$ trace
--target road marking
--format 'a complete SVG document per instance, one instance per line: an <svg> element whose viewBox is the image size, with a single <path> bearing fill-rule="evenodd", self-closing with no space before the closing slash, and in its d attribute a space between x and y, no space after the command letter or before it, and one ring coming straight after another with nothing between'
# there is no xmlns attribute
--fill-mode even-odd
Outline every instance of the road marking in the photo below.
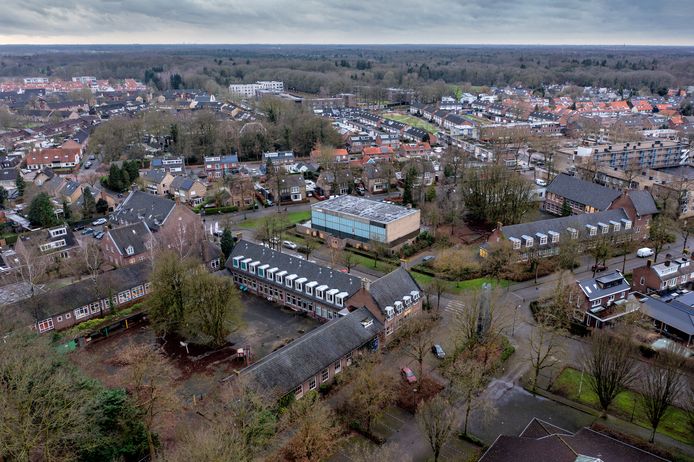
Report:
<svg viewBox="0 0 694 462"><path fill-rule="evenodd" d="M463 314L465 311L465 306L462 301L456 300L450 300L444 309L446 311L448 311L454 313Z"/></svg>

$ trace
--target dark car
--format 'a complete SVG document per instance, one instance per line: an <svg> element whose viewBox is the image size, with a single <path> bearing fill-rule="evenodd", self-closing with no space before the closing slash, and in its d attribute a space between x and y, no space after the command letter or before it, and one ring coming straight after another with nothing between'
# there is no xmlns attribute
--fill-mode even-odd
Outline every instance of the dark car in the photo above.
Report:
<svg viewBox="0 0 694 462"><path fill-rule="evenodd" d="M95 239L100 240L105 236L105 232L101 231L97 233L94 236Z"/></svg>
<svg viewBox="0 0 694 462"><path fill-rule="evenodd" d="M443 349L439 344L436 344L432 346L432 353L439 359L444 359L445 357L445 353Z"/></svg>
<svg viewBox="0 0 694 462"><path fill-rule="evenodd" d="M606 265L602 264L597 264L599 265L594 265L591 267L591 271L600 272L602 272L608 269L608 268Z"/></svg>
<svg viewBox="0 0 694 462"><path fill-rule="evenodd" d="M73 230L74 231L81 231L85 229L85 225L80 225L76 226Z"/></svg>
<svg viewBox="0 0 694 462"><path fill-rule="evenodd" d="M80 233L83 235L87 235L95 233L93 228L86 228Z"/></svg>

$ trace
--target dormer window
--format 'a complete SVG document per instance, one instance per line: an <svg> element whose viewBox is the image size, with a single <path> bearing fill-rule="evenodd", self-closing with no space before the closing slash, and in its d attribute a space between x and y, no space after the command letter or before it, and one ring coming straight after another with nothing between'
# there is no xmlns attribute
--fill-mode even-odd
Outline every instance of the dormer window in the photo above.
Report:
<svg viewBox="0 0 694 462"><path fill-rule="evenodd" d="M335 298L336 299L335 304L343 308L345 300L348 295L348 293L346 292L341 292L337 294Z"/></svg>
<svg viewBox="0 0 694 462"><path fill-rule="evenodd" d="M578 237L578 230L577 230L574 228L569 227L568 229L567 227L567 231L572 239L577 239Z"/></svg>
<svg viewBox="0 0 694 462"><path fill-rule="evenodd" d="M632 227L632 223L631 221L626 219L623 219L621 220L624 225L625 232L626 230L630 230Z"/></svg>
<svg viewBox="0 0 694 462"><path fill-rule="evenodd" d="M52 238L65 235L67 234L67 228L63 227L59 228L55 229L49 230L49 233Z"/></svg>
<svg viewBox="0 0 694 462"><path fill-rule="evenodd" d="M307 279L302 277L295 280L294 285L295 290L299 291L300 293L303 289L303 285L307 280Z"/></svg>
<svg viewBox="0 0 694 462"><path fill-rule="evenodd" d="M415 300L415 303L418 299L419 301L420 295L418 291L411 291L411 295L414 302Z"/></svg>
<svg viewBox="0 0 694 462"><path fill-rule="evenodd" d="M514 237L510 237L509 239L512 243L512 247L517 250L521 248L521 240Z"/></svg>
<svg viewBox="0 0 694 462"><path fill-rule="evenodd" d="M408 307L412 305L412 297L410 296L404 296L403 299L404 304L407 308Z"/></svg>
<svg viewBox="0 0 694 462"><path fill-rule="evenodd" d="M251 274L256 274L256 269L260 263L259 261L255 261L249 264L249 270Z"/></svg>
<svg viewBox="0 0 694 462"><path fill-rule="evenodd" d="M248 269L248 265L252 260L252 258L247 258L243 260L242 259L240 263L241 267L242 270L247 271Z"/></svg>
<svg viewBox="0 0 694 462"><path fill-rule="evenodd" d="M386 319L392 319L394 315L394 307L392 306L387 306L385 309L386 315Z"/></svg>
<svg viewBox="0 0 694 462"><path fill-rule="evenodd" d="M134 247L131 245L129 245L125 250L127 255L130 256L134 255L135 251L134 252Z"/></svg>
<svg viewBox="0 0 694 462"><path fill-rule="evenodd" d="M267 279L273 281L274 281L275 275L275 274L278 270L277 266L272 268L266 271Z"/></svg>
<svg viewBox="0 0 694 462"><path fill-rule="evenodd" d="M528 248L533 247L534 240L531 236L525 235L522 236L522 237L525 242L525 246Z"/></svg>
<svg viewBox="0 0 694 462"><path fill-rule="evenodd" d="M620 231L621 227L621 223L619 222L614 221L610 221L610 223L608 224L612 225L614 233Z"/></svg>
<svg viewBox="0 0 694 462"><path fill-rule="evenodd" d="M336 296L339 292L339 290L337 289L331 289L326 292L326 301L330 303L335 303L335 294Z"/></svg>
<svg viewBox="0 0 694 462"><path fill-rule="evenodd" d="M597 227L589 224L587 224L586 227L590 236L596 236L597 234Z"/></svg>
<svg viewBox="0 0 694 462"><path fill-rule="evenodd" d="M297 277L297 275L295 274L291 274L285 278L285 283L286 287L291 288L293 288L294 282L294 281Z"/></svg>
<svg viewBox="0 0 694 462"><path fill-rule="evenodd" d="M279 283L277 284L282 284L283 282L284 277L287 275L287 271L283 271L285 270L278 272L275 276L275 282Z"/></svg>
<svg viewBox="0 0 694 462"><path fill-rule="evenodd" d="M404 307L403 303L401 301L397 301L394 303L395 309L395 310L397 313L401 313L403 311Z"/></svg>
<svg viewBox="0 0 694 462"><path fill-rule="evenodd" d="M234 257L232 261L232 266L235 268L239 268L240 264L240 260L244 257L242 256L236 256L238 257Z"/></svg>
<svg viewBox="0 0 694 462"><path fill-rule="evenodd" d="M323 285L316 287L315 292L315 294L316 298L323 299L325 291L329 288L328 287L327 285Z"/></svg>
<svg viewBox="0 0 694 462"><path fill-rule="evenodd" d="M257 276L261 278L264 278L265 276L265 272L269 267L268 263L263 265L259 266L257 269Z"/></svg>
<svg viewBox="0 0 694 462"><path fill-rule="evenodd" d="M311 295L312 296L314 292L314 288L319 284L315 281L310 281L312 282L307 283L305 287L305 291L307 295Z"/></svg>
<svg viewBox="0 0 694 462"><path fill-rule="evenodd" d="M548 233L551 238L551 243L558 243L559 241L559 233L554 231L548 231Z"/></svg>
<svg viewBox="0 0 694 462"><path fill-rule="evenodd" d="M546 245L548 240L548 236L542 233L536 233L536 235L539 239L539 244L542 245Z"/></svg>
<svg viewBox="0 0 694 462"><path fill-rule="evenodd" d="M602 235L603 234L607 234L609 231L609 225L604 223L599 222L598 225L600 227Z"/></svg>

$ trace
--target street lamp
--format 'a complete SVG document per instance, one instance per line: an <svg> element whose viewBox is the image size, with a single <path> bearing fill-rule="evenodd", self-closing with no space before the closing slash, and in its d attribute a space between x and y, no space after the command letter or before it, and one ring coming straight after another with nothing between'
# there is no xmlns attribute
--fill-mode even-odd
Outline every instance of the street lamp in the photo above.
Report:
<svg viewBox="0 0 694 462"><path fill-rule="evenodd" d="M522 306L519 304L515 306L514 313L512 328L512 336L516 335L515 334L515 330L516 320L518 309Z"/></svg>

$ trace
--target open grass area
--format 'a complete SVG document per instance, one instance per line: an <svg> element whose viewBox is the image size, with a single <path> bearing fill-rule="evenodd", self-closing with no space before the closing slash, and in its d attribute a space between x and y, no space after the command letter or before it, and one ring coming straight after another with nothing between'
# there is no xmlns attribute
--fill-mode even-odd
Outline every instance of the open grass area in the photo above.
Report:
<svg viewBox="0 0 694 462"><path fill-rule="evenodd" d="M565 368L553 383L552 391L571 400L599 409L599 400L588 384L588 374L584 373L582 381L580 371L570 368ZM651 428L640 406L638 393L626 391L617 395L610 408L609 412L625 420L631 420L633 414L633 423L648 429ZM657 432L686 443L694 443L694 435L689 429L684 411L678 408L670 408L659 425ZM579 396L579 386L581 391Z"/></svg>
<svg viewBox="0 0 694 462"><path fill-rule="evenodd" d="M358 266L361 266L366 268L370 268L380 272L387 273L391 272L395 269L395 265L390 263L379 260L377 260L374 267L374 259L369 257L364 256L356 253L353 253L356 262Z"/></svg>
<svg viewBox="0 0 694 462"><path fill-rule="evenodd" d="M384 118L388 119L393 120L407 124L413 127L419 128L425 130L431 134L435 134L439 129L435 126L429 123L422 119L418 118L414 116L396 113L384 113Z"/></svg>
<svg viewBox="0 0 694 462"><path fill-rule="evenodd" d="M311 216L311 212L307 210L308 211L295 211L284 214L288 222L293 225L302 222L309 220ZM250 229L258 227L263 219L262 216L258 218L250 218L239 223L237 226L241 228Z"/></svg>
<svg viewBox="0 0 694 462"><path fill-rule="evenodd" d="M458 294L468 290L473 290L481 288L484 283L490 283L494 286L504 287L504 288L509 286L510 282L506 280L502 280L499 282L493 279L484 277L483 278L479 278L462 281L446 281L447 287L447 292L454 294ZM433 278L428 275L412 271L410 273L420 286L424 288L428 286Z"/></svg>

